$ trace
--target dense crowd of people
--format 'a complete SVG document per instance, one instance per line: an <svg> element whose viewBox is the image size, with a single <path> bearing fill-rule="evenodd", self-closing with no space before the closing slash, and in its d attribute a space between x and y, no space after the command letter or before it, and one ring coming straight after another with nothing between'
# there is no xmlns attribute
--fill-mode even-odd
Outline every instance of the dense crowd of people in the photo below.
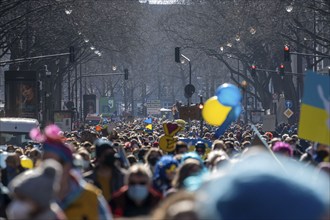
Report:
<svg viewBox="0 0 330 220"><path fill-rule="evenodd" d="M197 122L182 127L181 131L176 134L175 151L167 152L159 145L159 138L164 132L162 119L153 119L153 130L145 130L144 119L128 122L118 122L110 126L99 129L87 125L73 132L61 131L56 125L50 125L41 130L34 129L30 133L31 139L41 145L31 144L24 146L8 145L1 153L1 174L0 217L11 219L105 219L137 217L144 219L169 219L173 220L200 219L330 219L329 176L330 178L329 146L300 139L297 134L297 125L280 124L275 132L263 131L261 124L254 127L239 122L231 125L221 137L216 137L213 128L205 126L202 132L197 129ZM193 147L188 140L199 139Z"/></svg>

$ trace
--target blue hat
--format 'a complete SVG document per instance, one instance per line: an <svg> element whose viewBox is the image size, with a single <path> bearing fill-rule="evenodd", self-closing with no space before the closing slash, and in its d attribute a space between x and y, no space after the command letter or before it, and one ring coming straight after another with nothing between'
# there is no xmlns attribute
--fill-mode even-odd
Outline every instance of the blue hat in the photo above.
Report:
<svg viewBox="0 0 330 220"><path fill-rule="evenodd" d="M313 181L313 174L315 177L315 170L298 163L279 157L286 171L269 155L258 154L258 155L246 158L227 169L225 173L211 177L200 189L197 193L197 202L198 212L200 219L260 219L320 219L322 215L327 213L330 204L329 201L329 178L325 176L318 176L317 181Z"/></svg>

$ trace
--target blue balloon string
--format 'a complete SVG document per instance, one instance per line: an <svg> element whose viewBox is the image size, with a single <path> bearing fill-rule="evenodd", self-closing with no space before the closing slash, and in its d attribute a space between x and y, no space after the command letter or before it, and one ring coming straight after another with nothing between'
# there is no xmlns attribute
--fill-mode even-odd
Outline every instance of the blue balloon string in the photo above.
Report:
<svg viewBox="0 0 330 220"><path fill-rule="evenodd" d="M237 120L240 114L242 109L240 104L232 108L232 109L229 113L226 119L221 126L217 129L215 133L215 137L218 138L222 135L224 134L228 127L231 123Z"/></svg>

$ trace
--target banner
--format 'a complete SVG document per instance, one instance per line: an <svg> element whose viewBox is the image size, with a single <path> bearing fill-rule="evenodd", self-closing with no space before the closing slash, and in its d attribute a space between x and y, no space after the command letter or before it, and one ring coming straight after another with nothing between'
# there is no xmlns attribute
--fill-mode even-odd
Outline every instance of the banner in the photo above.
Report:
<svg viewBox="0 0 330 220"><path fill-rule="evenodd" d="M86 118L87 114L96 114L96 96L95 94L92 94L88 95L83 95L83 99L84 113L84 118Z"/></svg>
<svg viewBox="0 0 330 220"><path fill-rule="evenodd" d="M100 114L105 114L110 115L116 111L115 102L113 98L111 97L101 97L99 100L99 108Z"/></svg>
<svg viewBox="0 0 330 220"><path fill-rule="evenodd" d="M72 125L72 112L70 111L55 111L54 114L54 124L55 124L63 131L71 131Z"/></svg>
<svg viewBox="0 0 330 220"><path fill-rule="evenodd" d="M14 117L37 118L38 116L39 106L39 102L37 80L37 75L35 71L5 71L5 111L7 117Z"/></svg>
<svg viewBox="0 0 330 220"><path fill-rule="evenodd" d="M312 141L318 142L323 144L330 145L330 84L330 77L325 75L321 75L314 72L307 72L307 76L305 78L305 82L304 93L301 105L300 118L298 134L299 137L305 139Z"/></svg>

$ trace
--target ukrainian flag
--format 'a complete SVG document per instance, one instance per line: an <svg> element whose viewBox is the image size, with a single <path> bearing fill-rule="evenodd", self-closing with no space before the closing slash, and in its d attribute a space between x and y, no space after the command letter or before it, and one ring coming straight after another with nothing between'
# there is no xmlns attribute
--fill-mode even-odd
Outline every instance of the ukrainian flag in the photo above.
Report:
<svg viewBox="0 0 330 220"><path fill-rule="evenodd" d="M300 119L298 133L298 137L308 140L318 142L323 144L330 145L330 84L330 77L328 76L318 74L314 72L308 72L305 81L304 96L301 104Z"/></svg>
<svg viewBox="0 0 330 220"><path fill-rule="evenodd" d="M152 129L152 124L148 124L148 126L147 124L145 128L148 130L152 130L153 128Z"/></svg>

